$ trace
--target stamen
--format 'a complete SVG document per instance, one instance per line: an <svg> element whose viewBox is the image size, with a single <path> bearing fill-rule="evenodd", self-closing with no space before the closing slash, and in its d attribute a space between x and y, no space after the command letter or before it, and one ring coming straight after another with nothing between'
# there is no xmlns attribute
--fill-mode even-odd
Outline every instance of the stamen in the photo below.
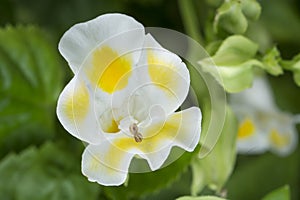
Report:
<svg viewBox="0 0 300 200"><path fill-rule="evenodd" d="M136 133L138 134L134 135L134 138L137 143L142 142L143 138L143 137L141 133Z"/></svg>
<svg viewBox="0 0 300 200"><path fill-rule="evenodd" d="M138 132L138 127L136 123L133 123L133 124L129 126L129 131L133 134L134 138L137 143L142 142L143 138L142 134Z"/></svg>
<svg viewBox="0 0 300 200"><path fill-rule="evenodd" d="M138 132L138 128L136 123L133 123L133 124L129 126L129 129L130 131L133 135Z"/></svg>

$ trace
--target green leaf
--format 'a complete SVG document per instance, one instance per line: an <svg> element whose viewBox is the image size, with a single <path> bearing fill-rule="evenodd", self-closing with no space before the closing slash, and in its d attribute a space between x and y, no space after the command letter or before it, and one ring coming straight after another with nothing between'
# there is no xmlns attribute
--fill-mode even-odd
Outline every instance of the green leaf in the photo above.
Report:
<svg viewBox="0 0 300 200"><path fill-rule="evenodd" d="M192 158L198 153L199 149L200 148L196 148L193 153L186 152L177 160L168 166L153 172L143 173L130 173L129 178L128 185L126 186L123 185L118 187L104 187L103 189L107 196L108 196L112 199L121 199L140 198L150 193L156 192L163 188L165 188L175 181L186 170L190 163ZM176 151L176 148L171 151Z"/></svg>
<svg viewBox="0 0 300 200"><path fill-rule="evenodd" d="M226 199L214 196L205 196L197 197L193 197L185 196L187 197L182 197L175 199L178 200L226 200Z"/></svg>
<svg viewBox="0 0 300 200"><path fill-rule="evenodd" d="M18 155L13 154L9 155L2 160L0 164L0 199L8 199L25 200L29 199L36 200L55 200L64 199L68 200L95 199L99 192L99 186L96 184L88 182L86 178L80 173L79 164L78 166L79 160L75 159L73 153L65 151L61 146L50 143L47 143L39 149L32 147L27 149Z"/></svg>
<svg viewBox="0 0 300 200"><path fill-rule="evenodd" d="M284 186L280 188L273 191L265 196L262 200L290 200L290 191L289 186L285 185L287 186Z"/></svg>
<svg viewBox="0 0 300 200"><path fill-rule="evenodd" d="M218 65L224 65L226 66L237 65L248 60L253 58L256 54L259 46L247 38L243 36L239 35L234 35L225 39L214 56L213 57L214 62Z"/></svg>
<svg viewBox="0 0 300 200"><path fill-rule="evenodd" d="M274 47L266 53L263 58L262 61L263 64L261 65L265 71L266 70L269 73L275 76L277 76L283 74L283 70L279 64L280 60L281 62L280 53L276 47Z"/></svg>
<svg viewBox="0 0 300 200"><path fill-rule="evenodd" d="M2 98L0 100L0 145L2 148L1 154L12 149L19 150L32 143L40 143L46 139L53 136L55 116L55 108L56 100L61 89L62 83L62 74L60 58L55 47L46 36L45 32L33 27L7 27L4 29L0 29L0 94Z"/></svg>
<svg viewBox="0 0 300 200"><path fill-rule="evenodd" d="M242 36L238 35L234 35L229 37L223 41L221 45L214 55L210 58L202 59L199 63L204 71L209 72L216 77L221 76L222 80L217 79L224 87L226 91L231 93L238 92L251 87L254 75L253 68L255 66L261 66L263 64L254 58L257 52L258 47L255 43L248 39ZM213 70L216 64L218 71L219 74Z"/></svg>
<svg viewBox="0 0 300 200"><path fill-rule="evenodd" d="M247 62L243 63L238 67L219 67L219 71L221 75L225 90L228 92L233 93L239 92L252 86L253 78L254 80L253 66L259 66L260 62L256 60L250 60Z"/></svg>
<svg viewBox="0 0 300 200"><path fill-rule="evenodd" d="M217 143L209 155L202 159L196 158L193 160L192 165L193 179L191 189L192 195L196 195L200 193L205 186L209 186L211 189L215 190L220 191L227 180L233 169L235 163L236 155L236 144L237 126L237 122L231 109L227 106L226 118L222 133Z"/></svg>
<svg viewBox="0 0 300 200"><path fill-rule="evenodd" d="M300 164L299 159L300 147L294 153L287 157L279 157L270 153L258 156L239 156L239 159L237 161L237 165L226 186L228 197L228 199L240 199L247 200L260 199L266 194L271 191L288 183L291 187L291 192L293 196L293 199L299 199L298 186L299 180L299 170Z"/></svg>

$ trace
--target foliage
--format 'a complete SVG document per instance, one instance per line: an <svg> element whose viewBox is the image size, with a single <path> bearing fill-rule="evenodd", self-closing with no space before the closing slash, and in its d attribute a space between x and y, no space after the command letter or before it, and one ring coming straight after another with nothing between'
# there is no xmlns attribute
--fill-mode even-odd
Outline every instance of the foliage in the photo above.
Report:
<svg viewBox="0 0 300 200"><path fill-rule="evenodd" d="M71 152L66 151L59 145L51 143L46 143L39 149L34 147L30 147L19 154L20 155L11 154L3 159L0 165L0 174L1 178L0 185L0 199L14 199L23 200L27 199L38 200L42 199L47 200L70 199L70 200L89 199L96 199L99 192L99 186L96 184L90 183L80 174L80 170L77 159L75 159Z"/></svg>
<svg viewBox="0 0 300 200"><path fill-rule="evenodd" d="M271 192L265 196L262 200L289 200L290 198L290 190L288 186L284 186L282 187L277 189Z"/></svg>
<svg viewBox="0 0 300 200"><path fill-rule="evenodd" d="M0 77L1 81L0 92L1 96L0 103L0 149L2 149L0 156L11 150L19 150L30 144L39 144L48 139L53 138L55 131L55 109L56 99L62 87L62 74L60 58L52 43L45 35L46 33L34 27L24 27L20 26L15 28L9 26L0 30Z"/></svg>
<svg viewBox="0 0 300 200"><path fill-rule="evenodd" d="M181 197L176 200L225 200L225 199L213 196L203 196L201 197Z"/></svg>
<svg viewBox="0 0 300 200"><path fill-rule="evenodd" d="M193 173L193 181L191 187L191 194L195 195L199 194L203 189L207 185L212 189L220 192L223 186L227 180L232 171L235 162L236 154L236 148L235 148L237 129L237 123L233 113L228 107L227 109L227 113L225 122L223 130L219 139L216 145L210 154L203 159L195 158L191 164Z"/></svg>

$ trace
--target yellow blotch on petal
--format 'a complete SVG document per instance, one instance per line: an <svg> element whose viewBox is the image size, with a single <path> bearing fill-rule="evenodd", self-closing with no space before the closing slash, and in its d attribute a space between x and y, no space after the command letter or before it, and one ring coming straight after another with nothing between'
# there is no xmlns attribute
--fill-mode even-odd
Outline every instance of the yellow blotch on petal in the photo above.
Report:
<svg viewBox="0 0 300 200"><path fill-rule="evenodd" d="M160 144L165 142L168 139L172 140L172 139L176 137L180 129L182 122L182 113L177 113L175 114L174 114L169 118L165 122L154 124L147 128L146 132L141 132L143 139L140 143L136 142L133 137L131 138L122 138L114 142L114 146L118 147L120 149L127 151L134 148L138 149L145 153L147 153L155 151Z"/></svg>
<svg viewBox="0 0 300 200"><path fill-rule="evenodd" d="M87 69L87 73L92 83L96 84L99 88L106 92L111 94L116 91L124 89L128 84L128 80L131 75L132 65L132 60L128 55L124 56L120 56L116 51L113 51L109 46L105 46L101 48L96 50L95 50L92 56L92 67Z"/></svg>
<svg viewBox="0 0 300 200"><path fill-rule="evenodd" d="M103 131L107 133L115 133L119 132L118 123L114 118L113 114L111 110L109 110L103 113L102 114L99 119L100 124Z"/></svg>
<svg viewBox="0 0 300 200"><path fill-rule="evenodd" d="M290 136L288 135L282 135L277 131L279 130L273 129L272 129L269 136L272 143L276 146L280 148L283 147L287 146L290 142Z"/></svg>
<svg viewBox="0 0 300 200"><path fill-rule="evenodd" d="M140 133L144 136L146 136L140 143L136 142L133 137L131 138L122 138L118 139L113 142L112 146L107 153L106 159L111 166L120 166L122 159L126 152L132 150L130 149L135 149L139 150L144 153L151 153L156 151L158 147L168 139L172 140L176 137L180 129L182 122L182 117L183 117L182 113L177 113L168 118L166 122L153 125L148 129L146 133Z"/></svg>
<svg viewBox="0 0 300 200"><path fill-rule="evenodd" d="M65 104L64 111L65 115L71 120L75 120L76 118L76 122L79 122L83 120L86 116L87 115L90 103L90 99L88 91L85 85L81 84L79 84L74 88L74 92L68 97Z"/></svg>
<svg viewBox="0 0 300 200"><path fill-rule="evenodd" d="M238 139L243 139L251 136L255 133L255 129L256 129L254 124L252 120L248 118L244 120L240 125L238 131Z"/></svg>
<svg viewBox="0 0 300 200"><path fill-rule="evenodd" d="M109 125L109 126L106 127L106 130L104 130L105 132L110 133L117 133L119 130L118 125L116 121L112 119Z"/></svg>
<svg viewBox="0 0 300 200"><path fill-rule="evenodd" d="M175 67L170 63L168 63L155 55L153 51L149 50L147 53L148 68L148 72L150 76L151 81L155 83L161 89L170 92L168 89L173 89L173 90L177 88L178 78L180 78L178 73Z"/></svg>

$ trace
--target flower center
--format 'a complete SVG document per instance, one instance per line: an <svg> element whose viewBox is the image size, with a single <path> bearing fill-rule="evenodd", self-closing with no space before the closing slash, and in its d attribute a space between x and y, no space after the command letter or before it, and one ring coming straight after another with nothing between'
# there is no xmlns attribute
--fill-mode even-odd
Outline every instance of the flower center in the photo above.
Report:
<svg viewBox="0 0 300 200"><path fill-rule="evenodd" d="M130 133L134 136L134 138L137 143L142 142L143 138L142 134L138 132L138 127L136 123L134 123L130 125L129 128Z"/></svg>

